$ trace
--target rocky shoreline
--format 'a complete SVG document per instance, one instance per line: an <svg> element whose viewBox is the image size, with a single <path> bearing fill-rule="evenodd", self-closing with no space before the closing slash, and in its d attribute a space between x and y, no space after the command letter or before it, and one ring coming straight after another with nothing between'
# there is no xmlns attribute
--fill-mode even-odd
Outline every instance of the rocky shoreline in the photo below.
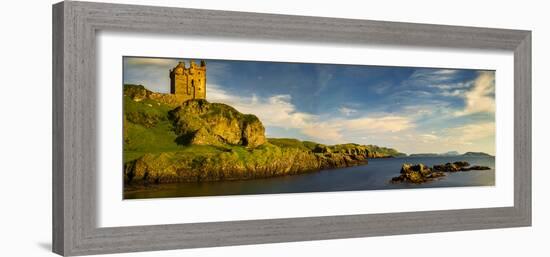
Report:
<svg viewBox="0 0 550 257"><path fill-rule="evenodd" d="M431 168L421 163L417 164L412 164L406 163L402 165L399 176L394 177L389 181L392 183L408 183L419 184L429 182L446 176L446 173L461 172L465 172L477 170L490 170L491 168L486 166L482 166L476 165L470 166L469 162L463 161L457 161L455 162L435 165Z"/></svg>
<svg viewBox="0 0 550 257"><path fill-rule="evenodd" d="M278 148L274 146L267 146L260 149L255 149L245 156L239 156L239 152L231 149L207 156L191 156L183 154L173 153L147 154L135 160L125 164L124 178L126 183L130 184L170 183L189 182L242 180L290 175L319 171L325 169L348 167L368 164L367 158L368 152L334 153L318 153L311 151L305 151L295 148Z"/></svg>

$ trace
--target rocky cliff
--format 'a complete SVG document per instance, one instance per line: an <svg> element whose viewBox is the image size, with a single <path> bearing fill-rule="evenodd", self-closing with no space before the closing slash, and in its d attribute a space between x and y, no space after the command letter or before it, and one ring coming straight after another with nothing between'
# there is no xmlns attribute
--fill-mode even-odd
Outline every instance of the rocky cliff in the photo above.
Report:
<svg viewBox="0 0 550 257"><path fill-rule="evenodd" d="M266 141L266 143L256 148L246 148L242 146L215 146L209 145L191 146L184 150L175 152L147 153L135 160L125 163L125 182L162 183L231 180L262 178L285 175L297 174L325 169L367 164L368 151L361 147L349 149L345 152L320 152L312 150L306 150L300 147L281 147Z"/></svg>
<svg viewBox="0 0 550 257"><path fill-rule="evenodd" d="M240 145L250 147L256 147L265 143L266 139L264 134L265 130L262 124L256 116L249 114L243 114L228 105L217 103L210 103L205 100L188 100L170 112L169 115L174 124L175 132L180 135L178 140L183 144L214 145Z"/></svg>

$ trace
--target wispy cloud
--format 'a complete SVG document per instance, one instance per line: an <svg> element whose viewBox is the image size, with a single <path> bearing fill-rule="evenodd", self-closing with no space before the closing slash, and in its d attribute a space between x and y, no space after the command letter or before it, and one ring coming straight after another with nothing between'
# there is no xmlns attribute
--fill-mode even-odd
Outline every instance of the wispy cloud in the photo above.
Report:
<svg viewBox="0 0 550 257"><path fill-rule="evenodd" d="M401 109L399 113L405 116L412 117L417 120L425 121L429 119L436 119L440 120L446 117L453 116L453 114L456 110L448 102L439 100L433 100L425 103L423 102L411 104L405 106Z"/></svg>
<svg viewBox="0 0 550 257"><path fill-rule="evenodd" d="M457 89L453 89L455 90L445 90L440 93L443 96L454 97L458 97L462 96L465 92L465 90Z"/></svg>
<svg viewBox="0 0 550 257"><path fill-rule="evenodd" d="M442 90L446 90L463 89L470 88L473 82L471 81L467 81L469 82L460 82L452 83L434 84L430 84L427 86L434 88L436 88Z"/></svg>
<svg viewBox="0 0 550 257"><path fill-rule="evenodd" d="M459 116L483 112L489 112L491 113L495 111L495 99L494 101L495 79L494 72L484 71L480 72L478 76L474 82L473 87L469 91L465 92L463 97L465 102L465 106L464 110L456 112L456 115Z"/></svg>
<svg viewBox="0 0 550 257"><path fill-rule="evenodd" d="M351 108L343 106L342 106L338 108L338 111L342 114L346 116L349 116L358 112L358 110Z"/></svg>
<svg viewBox="0 0 550 257"><path fill-rule="evenodd" d="M317 89L314 93L314 95L319 95L324 91L326 90L329 84L334 75L331 71L331 70L326 67L328 66L318 66L316 67L317 73L317 84L318 88Z"/></svg>
<svg viewBox="0 0 550 257"><path fill-rule="evenodd" d="M439 136L432 134L422 134L419 136L423 142L434 142L440 139Z"/></svg>
<svg viewBox="0 0 550 257"><path fill-rule="evenodd" d="M494 112L495 105L494 94L495 82L494 71L481 71L477 72L477 76L472 79L466 80L461 76L460 70L421 69L414 72L408 79L403 82L408 90L402 90L395 95L413 95L416 97L424 97L433 99L437 96L450 97L464 100L464 107L454 111L454 116L463 116L478 113L489 113Z"/></svg>
<svg viewBox="0 0 550 257"><path fill-rule="evenodd" d="M433 83L436 82L441 82L448 81L454 78L454 77L459 71L460 70L444 69L420 69L416 71L411 75L410 79L417 80L428 81Z"/></svg>

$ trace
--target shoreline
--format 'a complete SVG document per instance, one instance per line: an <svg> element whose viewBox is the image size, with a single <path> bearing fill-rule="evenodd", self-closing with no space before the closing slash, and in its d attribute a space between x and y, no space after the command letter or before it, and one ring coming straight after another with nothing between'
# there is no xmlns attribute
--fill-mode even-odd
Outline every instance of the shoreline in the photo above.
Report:
<svg viewBox="0 0 550 257"><path fill-rule="evenodd" d="M220 182L228 182L251 181L269 180L271 179L285 177L292 177L327 171L349 168L353 167L369 165L369 161L376 160L390 160L411 159L434 158L443 158L447 159L460 158L459 156L444 156L422 157L399 156L397 157L390 156L388 157L368 158L361 162L356 163L352 165L337 167L332 167L320 169L305 171L292 174L282 174L266 177L239 178L209 181L184 181L180 182L158 183L146 183L124 184L122 192L127 193L151 192L156 189L160 189L166 185L196 185L204 183L206 184ZM496 158L493 156L469 156L468 158L482 159L485 158ZM400 171L397 169L396 173ZM494 168L490 169L494 171Z"/></svg>
<svg viewBox="0 0 550 257"><path fill-rule="evenodd" d="M175 183L144 186L132 186L123 191L124 200L182 197L225 196L276 194L311 193L381 190L442 188L491 186L495 185L494 158L470 158L465 160L475 165L484 165L492 167L491 170L487 170L467 172L450 172L445 178L419 184L409 183L401 183L393 184L388 181L398 173L403 163L408 161L400 158L383 158L383 160L369 159L369 164L356 166L320 170L316 172L303 173L296 175L244 180L222 181L211 181L191 183ZM441 163L442 158L426 158L423 162L431 166ZM415 158L409 158L408 162L414 162ZM457 161L451 158L444 161Z"/></svg>

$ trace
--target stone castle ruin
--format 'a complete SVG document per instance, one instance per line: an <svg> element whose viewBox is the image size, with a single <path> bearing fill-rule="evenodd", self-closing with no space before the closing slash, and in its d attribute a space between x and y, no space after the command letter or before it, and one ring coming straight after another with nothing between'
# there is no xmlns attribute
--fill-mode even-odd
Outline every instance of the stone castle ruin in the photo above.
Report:
<svg viewBox="0 0 550 257"><path fill-rule="evenodd" d="M182 102L193 99L206 99L206 64L204 60L200 61L200 66L196 64L192 59L189 68L187 68L184 62L180 61L177 66L169 70L170 82L170 93L176 96L178 101Z"/></svg>

